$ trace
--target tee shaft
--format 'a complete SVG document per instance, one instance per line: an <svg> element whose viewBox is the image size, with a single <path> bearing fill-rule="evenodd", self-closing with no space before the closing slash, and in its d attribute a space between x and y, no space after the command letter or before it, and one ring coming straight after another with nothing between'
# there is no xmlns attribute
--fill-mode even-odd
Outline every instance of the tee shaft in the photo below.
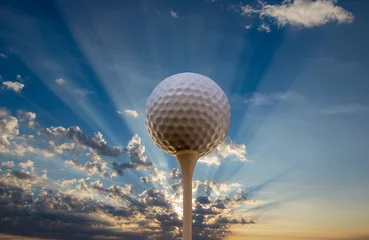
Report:
<svg viewBox="0 0 369 240"><path fill-rule="evenodd" d="M199 155L196 151L190 150L183 150L176 153L176 157L179 163L182 172L183 194L183 240L192 240L192 177L195 166L198 159Z"/></svg>

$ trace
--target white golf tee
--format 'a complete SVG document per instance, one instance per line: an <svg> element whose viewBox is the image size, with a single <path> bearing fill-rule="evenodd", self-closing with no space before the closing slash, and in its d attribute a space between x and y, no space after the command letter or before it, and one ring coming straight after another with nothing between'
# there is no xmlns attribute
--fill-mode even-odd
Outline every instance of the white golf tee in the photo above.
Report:
<svg viewBox="0 0 369 240"><path fill-rule="evenodd" d="M176 153L176 157L180 165L181 170L182 174L183 194L183 240L192 240L192 177L195 166L199 156L198 152L191 150L182 150Z"/></svg>

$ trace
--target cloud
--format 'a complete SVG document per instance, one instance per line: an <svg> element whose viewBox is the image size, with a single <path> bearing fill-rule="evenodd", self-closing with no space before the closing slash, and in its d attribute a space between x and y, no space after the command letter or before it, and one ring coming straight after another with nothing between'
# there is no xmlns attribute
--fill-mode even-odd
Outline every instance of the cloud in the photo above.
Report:
<svg viewBox="0 0 369 240"><path fill-rule="evenodd" d="M88 136L77 126L73 126L68 128L67 129L64 136L69 139L74 141L75 143L83 145L91 148L95 150L98 154L108 156L116 157L122 154L123 150L120 146L116 146L110 147L107 143L103 136L100 132L98 132L92 137Z"/></svg>
<svg viewBox="0 0 369 240"><path fill-rule="evenodd" d="M262 32L266 32L267 33L271 32L271 29L269 25L265 23L263 23L259 25L258 30L258 31Z"/></svg>
<svg viewBox="0 0 369 240"><path fill-rule="evenodd" d="M172 194L166 191L151 187L139 193L135 193L134 185L126 184L121 186L114 184L106 188L99 180L92 182L87 178L64 180L58 183L47 183L46 175L40 176L22 169L0 175L0 231L4 233L43 238L80 239L107 239L108 237L128 239L180 239L181 233L182 220L174 205ZM197 183L198 187L207 186L208 195L197 197L193 213L194 225L193 239L205 239L201 236L206 235L209 240L219 240L230 234L229 228L233 224L247 224L256 223L253 218L240 216L231 208L248 200L239 194L231 196L229 190L239 186L234 184L207 182ZM23 167L28 169L34 165L27 161Z"/></svg>
<svg viewBox="0 0 369 240"><path fill-rule="evenodd" d="M339 24L348 23L352 23L354 19L353 14L339 6L337 6L337 0L285 0L280 4L269 4L260 0L258 8L254 8L249 5L241 6L241 15L251 15L255 14L259 16L262 22L259 28L265 24L265 19L267 18L281 27L288 25L307 28L320 26L332 22L336 22Z"/></svg>
<svg viewBox="0 0 369 240"><path fill-rule="evenodd" d="M0 108L0 118L3 118L9 115L9 111L5 108Z"/></svg>
<svg viewBox="0 0 369 240"><path fill-rule="evenodd" d="M320 110L321 113L325 115L345 115L356 114L360 113L367 112L369 111L369 107L364 105L356 104L342 104L344 105L339 105L333 106L326 108Z"/></svg>
<svg viewBox="0 0 369 240"><path fill-rule="evenodd" d="M24 84L18 82L4 81L3 84L6 89L15 91L16 93L20 93L23 88L24 88Z"/></svg>
<svg viewBox="0 0 369 240"><path fill-rule="evenodd" d="M79 146L84 146L93 149L97 154L102 155L116 157L120 156L124 153L124 149L120 146L109 146L103 136L100 132L95 133L93 137L86 135L78 126L74 126L66 128L60 126L58 127L42 128L36 120L36 114L32 112L27 112L23 110L17 110L19 121L39 133L49 137L63 137L68 140L72 140L76 145L63 145L64 150L71 147L76 148ZM61 145L58 149L60 150Z"/></svg>
<svg viewBox="0 0 369 240"><path fill-rule="evenodd" d="M19 128L18 121L15 117L11 116L7 109L3 108L2 108L0 112L0 153L2 148L2 147L9 146L10 144L9 140L10 140L19 135Z"/></svg>
<svg viewBox="0 0 369 240"><path fill-rule="evenodd" d="M56 84L60 85L64 85L68 83L64 80L65 79L59 78L55 80Z"/></svg>
<svg viewBox="0 0 369 240"><path fill-rule="evenodd" d="M34 130L38 130L39 128L39 124L35 121L36 117L36 114L32 112L27 112L23 110L18 110L17 113L17 115L19 122L24 124L30 128Z"/></svg>
<svg viewBox="0 0 369 240"><path fill-rule="evenodd" d="M199 162L202 163L209 165L220 165L222 159L230 158L232 160L247 162L248 161L246 157L246 145L244 144L237 144L233 142L230 138L226 138L215 150L199 159Z"/></svg>
<svg viewBox="0 0 369 240"><path fill-rule="evenodd" d="M3 108L0 112L1 134L6 134L6 139L19 156L23 155L26 151L34 153L44 151L54 155L58 154L66 164L88 175L87 178L73 179L48 180L46 171L37 169L38 163L30 160L18 162L1 162L5 171L0 172L0 233L51 239L105 239L109 238L126 239L178 239L181 235L182 220L181 177L179 169L175 168L170 171L164 171L150 161L140 137L134 134L125 147L116 146L119 151L114 150L114 146L110 146L99 132L92 136L88 136L77 126L66 128L60 126L44 128L38 123L36 114L22 110L18 111L18 118L12 117L7 109ZM220 183L212 181L193 181L195 202L193 239L200 239L219 240L230 234L230 225L235 224L248 224L245 216L239 215L235 209L250 200L245 198L242 192L242 185L235 183ZM222 158L233 157L240 160L245 159L246 147L242 144L236 144L228 139L217 149L217 157ZM122 183L116 184L111 179L100 181L99 178L114 177L123 174L125 170L137 171L132 175L134 182L143 184L134 185ZM20 135L18 122L38 133L34 135ZM43 142L41 149L28 144ZM102 157L114 157L113 162L106 162Z"/></svg>
<svg viewBox="0 0 369 240"><path fill-rule="evenodd" d="M11 168L14 166L14 162L12 161L5 161L7 162L3 162L2 161L1 166Z"/></svg>
<svg viewBox="0 0 369 240"><path fill-rule="evenodd" d="M34 162L30 160L25 161L27 162L22 162L18 164L23 170L29 170L27 169L31 170L32 173L34 170Z"/></svg>
<svg viewBox="0 0 369 240"><path fill-rule="evenodd" d="M170 13L173 18L178 18L178 16L177 12L175 12L172 10L170 10Z"/></svg>
<svg viewBox="0 0 369 240"><path fill-rule="evenodd" d="M173 179L181 179L182 177L180 170L177 168L173 168L169 175L170 178Z"/></svg>
<svg viewBox="0 0 369 240"><path fill-rule="evenodd" d="M148 177L142 176L141 175L140 180L143 184L147 184L148 182Z"/></svg>
<svg viewBox="0 0 369 240"><path fill-rule="evenodd" d="M2 58L6 58L5 59L9 57L5 54L4 53L0 53L0 57Z"/></svg>
<svg viewBox="0 0 369 240"><path fill-rule="evenodd" d="M70 84L69 82L62 78L59 78L55 80L55 83L59 86L65 89L70 93L78 97L86 97L87 95L94 94L94 92L86 89L80 88L75 87Z"/></svg>
<svg viewBox="0 0 369 240"><path fill-rule="evenodd" d="M126 110L123 111L125 112L119 111L116 112L119 114L124 114L131 117L136 118L140 116L142 114L140 114L135 110L126 109Z"/></svg>
<svg viewBox="0 0 369 240"><path fill-rule="evenodd" d="M257 92L255 93L249 98L244 101L247 104L255 106L262 106L274 104L280 102L300 102L304 100L303 96L302 96L298 93L291 91L286 91L288 92L280 93L263 93Z"/></svg>
<svg viewBox="0 0 369 240"><path fill-rule="evenodd" d="M148 160L148 159L145 153L145 146L141 143L141 139L136 133L128 143L126 150L130 158L130 160L131 162L139 167L142 166L151 166L152 164L152 162Z"/></svg>

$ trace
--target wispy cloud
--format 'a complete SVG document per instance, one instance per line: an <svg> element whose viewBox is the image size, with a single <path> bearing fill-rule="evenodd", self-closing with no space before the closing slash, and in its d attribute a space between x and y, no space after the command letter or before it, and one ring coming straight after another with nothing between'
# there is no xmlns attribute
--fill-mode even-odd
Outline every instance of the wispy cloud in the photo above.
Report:
<svg viewBox="0 0 369 240"><path fill-rule="evenodd" d="M0 53L0 58L5 58L5 59L9 57L5 54L3 53Z"/></svg>
<svg viewBox="0 0 369 240"><path fill-rule="evenodd" d="M59 78L55 80L55 83L59 86L65 89L72 94L79 97L86 97L87 95L94 94L94 92L86 89L79 88L72 86L69 82L62 78Z"/></svg>
<svg viewBox="0 0 369 240"><path fill-rule="evenodd" d="M271 32L271 29L269 25L265 23L263 23L259 25L258 30L258 31L262 32L266 32L267 33Z"/></svg>
<svg viewBox="0 0 369 240"><path fill-rule="evenodd" d="M127 109L123 110L125 111L119 111L118 109L117 113L122 115L123 114L124 114L131 117L136 118L142 115L135 110Z"/></svg>
<svg viewBox="0 0 369 240"><path fill-rule="evenodd" d="M321 109L321 113L327 115L345 115L361 113L365 112L369 112L369 106L362 105L358 104L345 104L341 105L337 105Z"/></svg>
<svg viewBox="0 0 369 240"><path fill-rule="evenodd" d="M170 13L173 18L178 18L179 17L177 12L175 12L172 10L170 10Z"/></svg>
<svg viewBox="0 0 369 240"><path fill-rule="evenodd" d="M259 0L257 8L249 5L241 5L240 8L241 14L250 16L254 15L258 15L261 20L260 29L263 30L262 26L266 23L266 19L269 19L280 27L283 27L288 25L292 26L309 28L323 25L332 22L337 22L338 24L349 23L353 22L354 18L353 14L350 12L337 5L337 0L285 0L280 4L269 4L266 2ZM233 7L233 9L237 9L237 7Z"/></svg>
<svg viewBox="0 0 369 240"><path fill-rule="evenodd" d="M291 91L286 91L288 92L280 93L264 93L258 92L254 93L251 97L245 100L245 103L248 104L256 106L261 106L274 104L280 102L299 102L305 99L304 98L304 97L299 94L299 93Z"/></svg>

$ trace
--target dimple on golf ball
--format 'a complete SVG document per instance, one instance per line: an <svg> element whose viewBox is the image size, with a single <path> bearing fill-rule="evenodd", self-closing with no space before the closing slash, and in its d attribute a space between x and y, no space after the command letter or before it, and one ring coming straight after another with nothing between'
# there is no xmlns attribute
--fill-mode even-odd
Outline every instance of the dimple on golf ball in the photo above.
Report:
<svg viewBox="0 0 369 240"><path fill-rule="evenodd" d="M227 97L220 87L214 81L207 77L200 74L186 72L173 75L164 80L154 89L147 102L146 109L146 125L150 136L156 145L171 155L175 155L178 151L185 150L195 150L202 156L211 151L223 141L228 131L230 120L230 108Z"/></svg>

